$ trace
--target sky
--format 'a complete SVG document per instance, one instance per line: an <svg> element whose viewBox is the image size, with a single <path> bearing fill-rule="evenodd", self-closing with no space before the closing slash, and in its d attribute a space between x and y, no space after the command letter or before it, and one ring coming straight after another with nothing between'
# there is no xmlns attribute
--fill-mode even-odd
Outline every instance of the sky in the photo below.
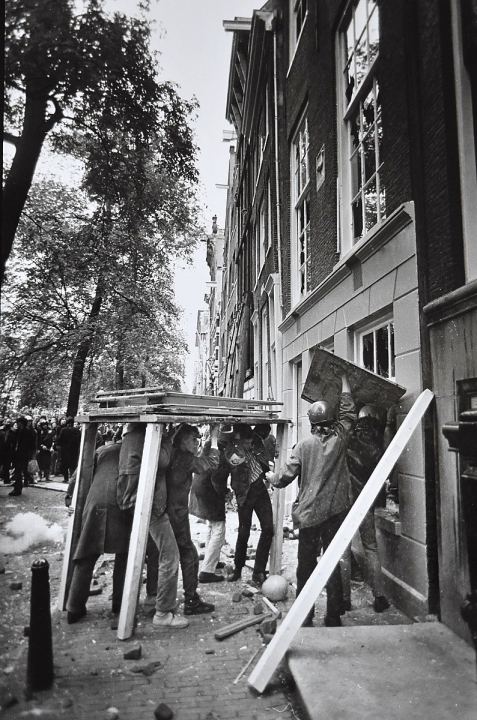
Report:
<svg viewBox="0 0 477 720"><path fill-rule="evenodd" d="M153 49L160 52L161 79L176 82L180 87L180 95L187 100L196 97L200 105L195 126L197 144L200 149L198 161L201 183L201 195L206 231L211 232L212 216L217 215L219 228L224 226L226 190L216 188L216 184L227 184L229 142L223 142L223 132L232 130L225 118L225 112L232 40L232 34L223 30L223 20L230 20L236 17L251 17L253 9L259 9L266 1L238 0L151 0L150 17L155 20L152 42ZM195 251L192 267L180 265L176 271L176 300L184 310L182 324L189 350L183 391L192 392L194 362L197 356L195 337L198 310L205 307L204 296L208 291L206 283L209 279L205 242ZM110 8L134 15L137 3L133 0L109 0Z"/></svg>

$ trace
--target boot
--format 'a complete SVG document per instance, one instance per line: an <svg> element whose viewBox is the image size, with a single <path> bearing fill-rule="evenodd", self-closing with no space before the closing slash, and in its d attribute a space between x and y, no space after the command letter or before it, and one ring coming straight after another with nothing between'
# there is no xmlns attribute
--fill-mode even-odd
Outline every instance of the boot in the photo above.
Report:
<svg viewBox="0 0 477 720"><path fill-rule="evenodd" d="M242 569L240 568L235 567L235 569L228 575L227 580L230 582L234 582L240 579L241 577Z"/></svg>
<svg viewBox="0 0 477 720"><path fill-rule="evenodd" d="M215 611L215 605L208 603L204 602L197 594L196 597L190 600L186 600L184 606L184 615L195 615L206 614Z"/></svg>

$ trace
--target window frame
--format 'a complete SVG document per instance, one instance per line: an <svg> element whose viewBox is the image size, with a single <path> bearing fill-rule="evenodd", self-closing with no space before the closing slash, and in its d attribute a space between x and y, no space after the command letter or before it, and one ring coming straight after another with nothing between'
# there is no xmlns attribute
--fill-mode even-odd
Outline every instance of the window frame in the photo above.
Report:
<svg viewBox="0 0 477 720"><path fill-rule="evenodd" d="M291 200L292 216L291 220L292 240L292 288L291 286L293 305L304 299L309 292L310 238L311 223L310 218L310 190L311 186L310 167L310 139L308 127L307 109L306 108L301 117L291 142L290 162L291 182ZM303 163L305 172L303 177Z"/></svg>
<svg viewBox="0 0 477 720"><path fill-rule="evenodd" d="M383 159L380 155L382 148L382 116L379 100L379 83L378 79L379 57L379 6L376 0L353 0L347 7L337 32L336 43L336 55L338 102L338 137L339 189L340 201L338 207L339 249L344 255L371 230L386 217L385 190L382 180ZM349 82L348 68L353 64L353 79L359 76L356 59L360 43L365 35L366 63L356 87ZM356 32L356 19L358 8L364 8L366 13L361 31ZM377 50L373 47L369 36L373 30L378 36ZM376 187L374 204L369 202L372 186ZM370 172L366 157L366 149L373 160ZM352 42L350 43L350 28L352 28ZM359 208L359 214L353 208ZM353 135L353 121L355 130Z"/></svg>
<svg viewBox="0 0 477 720"><path fill-rule="evenodd" d="M355 330L354 335L354 361L358 366L368 370L379 376L396 383L396 358L395 335L395 323L393 313L389 312L370 322L366 323ZM378 353L377 352L376 333L386 327L388 328L388 368L395 371L387 376L381 374L376 371ZM364 337L371 333L374 335L373 362L374 369L366 368L364 361L363 345ZM392 336L390 334L390 329L392 325Z"/></svg>
<svg viewBox="0 0 477 720"><path fill-rule="evenodd" d="M304 30L309 13L309 4L310 0L289 0L289 34L290 50L289 65L291 66ZM297 33L297 17L301 14L302 16L299 30ZM305 7L305 11L303 15L302 11L303 4Z"/></svg>

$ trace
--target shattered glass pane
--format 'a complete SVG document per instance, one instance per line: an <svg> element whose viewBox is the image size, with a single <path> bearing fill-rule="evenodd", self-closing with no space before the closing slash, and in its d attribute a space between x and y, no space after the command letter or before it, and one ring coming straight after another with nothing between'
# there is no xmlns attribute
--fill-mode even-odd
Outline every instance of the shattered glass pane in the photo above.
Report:
<svg viewBox="0 0 477 720"><path fill-rule="evenodd" d="M380 328L376 331L376 346L377 366L376 371L378 375L385 378L389 378L389 353L388 330L388 326Z"/></svg>
<svg viewBox="0 0 477 720"><path fill-rule="evenodd" d="M362 208L361 195L352 203L353 232L354 240L361 238L363 234L363 227Z"/></svg>
<svg viewBox="0 0 477 720"><path fill-rule="evenodd" d="M373 372L374 372L374 336L373 331L363 336L362 340L363 346L363 355L362 359L363 363L363 367Z"/></svg>
<svg viewBox="0 0 477 720"><path fill-rule="evenodd" d="M375 179L364 189L365 217L365 223L366 231L370 230L377 222L377 204L376 181Z"/></svg>
<svg viewBox="0 0 477 720"><path fill-rule="evenodd" d="M363 148L365 176L365 183L372 178L376 171L376 164L375 141L374 127L373 126L363 140Z"/></svg>

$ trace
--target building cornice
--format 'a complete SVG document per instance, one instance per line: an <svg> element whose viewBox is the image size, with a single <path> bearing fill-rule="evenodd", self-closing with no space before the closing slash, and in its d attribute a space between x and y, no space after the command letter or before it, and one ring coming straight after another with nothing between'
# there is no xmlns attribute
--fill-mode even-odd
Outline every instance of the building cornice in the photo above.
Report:
<svg viewBox="0 0 477 720"><path fill-rule="evenodd" d="M294 323L297 318L302 316L339 284L351 273L353 264L356 260L363 262L369 258L407 226L414 221L414 202L409 202L403 204L386 219L377 225L347 252L334 267L332 271L307 297L294 307L279 326L281 333L286 332Z"/></svg>
<svg viewBox="0 0 477 720"><path fill-rule="evenodd" d="M423 312L427 319L427 327L431 327L434 325L444 322L464 313L477 309L477 279L429 303L423 308Z"/></svg>

